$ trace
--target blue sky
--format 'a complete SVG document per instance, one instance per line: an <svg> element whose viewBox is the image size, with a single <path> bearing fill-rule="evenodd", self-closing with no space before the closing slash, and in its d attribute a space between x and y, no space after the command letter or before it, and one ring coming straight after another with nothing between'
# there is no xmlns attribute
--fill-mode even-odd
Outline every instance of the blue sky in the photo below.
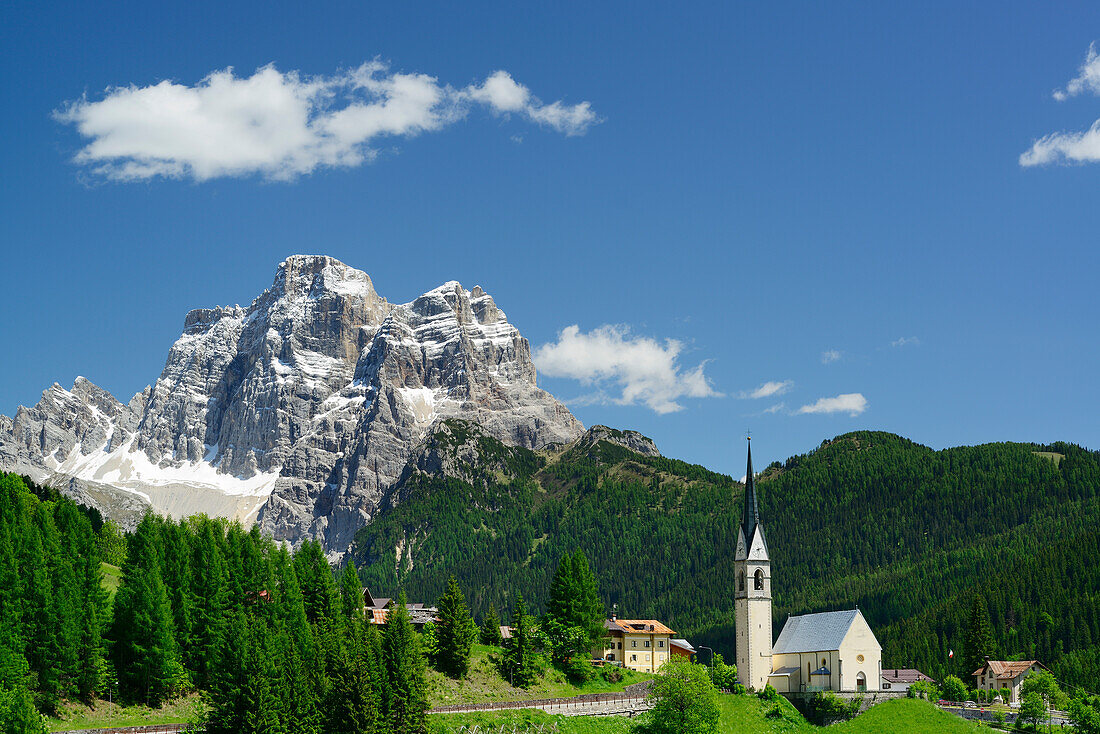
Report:
<svg viewBox="0 0 1100 734"><path fill-rule="evenodd" d="M401 303L451 278L487 289L542 355L544 387L569 402L582 422L634 428L654 437L665 453L741 476L745 430L752 428L759 464L811 449L824 439L862 427L893 431L934 447L1002 440L1069 441L1100 447L1098 317L1100 146L1086 133L1100 116L1100 82L1087 75L1090 44L1100 39L1100 8L1093 3L884 4L632 3L282 5L227 3L14 4L0 11L3 194L0 207L6 298L0 333L10 356L0 364L0 413L36 402L44 387L82 374L125 400L155 379L190 307L248 302L270 283L277 263L294 252L327 253L370 273L380 294ZM211 153L201 130L183 150L147 134L113 88L168 86L159 125L187 124L186 104L230 66L241 85L268 64L274 89L308 101L319 118L416 75L443 99L428 117L361 121L299 144L281 114L234 108L242 116L275 124L263 134L286 145L275 158L222 136ZM158 164L135 166L134 150L152 150ZM768 382L781 384L768 398L749 397ZM240 99L229 84L223 107Z"/></svg>

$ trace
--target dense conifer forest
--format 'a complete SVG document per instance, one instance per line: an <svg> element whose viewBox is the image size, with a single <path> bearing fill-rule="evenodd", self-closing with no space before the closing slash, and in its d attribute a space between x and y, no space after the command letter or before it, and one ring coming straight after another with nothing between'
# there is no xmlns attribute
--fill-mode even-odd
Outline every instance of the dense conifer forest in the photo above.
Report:
<svg viewBox="0 0 1100 734"><path fill-rule="evenodd" d="M758 481L764 525L773 561L776 633L788 615L860 606L883 645L883 666L916 667L938 679L952 673L972 682L964 666L966 629L976 596L983 597L992 625L995 656L1039 658L1067 682L1095 689L1100 678L1100 566L1090 561L1100 550L1100 454L1071 445L992 444L935 451L892 434L859 431L825 442L814 451L768 467ZM606 441L553 455L509 448L481 436L481 466L460 466L459 478L414 474L406 480L400 505L387 509L358 534L353 556L367 585L383 594L403 586L415 598L436 598L450 573L457 576L476 615L508 607L513 590L522 590L535 612L543 610L551 576L561 555L581 548L596 572L607 611L615 604L621 617L658 617L689 638L733 658L733 556L743 486L729 478L673 459L643 456Z"/></svg>
<svg viewBox="0 0 1100 734"><path fill-rule="evenodd" d="M207 692L206 732L257 731L314 734L322 732L415 732L425 730L424 656L403 604L396 605L383 632L364 621L362 589L353 564L345 567L337 580L318 543L306 542L293 555L254 529L200 516L177 522L147 515L119 550L117 530L91 512L16 475L0 474L0 720L7 731L44 732L35 709L53 714L63 700L105 698L156 705L192 689ZM112 601L102 585L102 557L122 555L121 581Z"/></svg>

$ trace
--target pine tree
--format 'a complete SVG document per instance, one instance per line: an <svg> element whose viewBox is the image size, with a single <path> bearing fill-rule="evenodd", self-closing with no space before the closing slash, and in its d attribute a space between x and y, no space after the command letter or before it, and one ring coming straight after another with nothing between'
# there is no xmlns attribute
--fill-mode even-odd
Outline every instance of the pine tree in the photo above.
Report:
<svg viewBox="0 0 1100 734"><path fill-rule="evenodd" d="M513 631L512 638L507 642L502 662L502 669L512 685L525 688L533 684L538 676L538 668L533 647L531 619L527 614L527 607L522 595L517 592L512 611L512 621Z"/></svg>
<svg viewBox="0 0 1100 734"><path fill-rule="evenodd" d="M477 631L463 595L453 574L449 579L447 589L438 601L439 621L436 627L437 642L436 659L436 668L452 678L460 679L466 676L469 666L470 653Z"/></svg>
<svg viewBox="0 0 1100 734"><path fill-rule="evenodd" d="M967 675L984 666L986 657L994 656L995 650L995 645L993 633L984 597L981 593L975 594L964 641L965 661Z"/></svg>
<svg viewBox="0 0 1100 734"><path fill-rule="evenodd" d="M385 702L386 720L393 734L423 734L426 730L426 716L427 704L424 679L425 663L418 638L412 626L408 612L405 592L401 591L398 602L391 608L387 616L383 647L383 653L388 685Z"/></svg>
<svg viewBox="0 0 1100 734"><path fill-rule="evenodd" d="M148 514L130 540L127 561L122 570L122 577L114 602L114 620L112 631L114 661L122 690L140 701L156 705L177 694L185 681L185 675L177 655L171 609L166 589L160 574L160 565L154 543L156 529Z"/></svg>
<svg viewBox="0 0 1100 734"><path fill-rule="evenodd" d="M355 734L370 734L376 731L381 715L378 696L373 684L371 667L368 661L369 652L360 633L361 621L349 622L353 631L345 640L343 652L332 677L332 685L326 700L327 731Z"/></svg>
<svg viewBox="0 0 1100 734"><path fill-rule="evenodd" d="M490 604L489 610L483 618L480 630L480 641L482 645L499 646L502 644L502 637L500 629L501 623L495 605Z"/></svg>
<svg viewBox="0 0 1100 734"><path fill-rule="evenodd" d="M331 568L319 543L314 540L306 540L294 555L295 568L304 599L307 618L311 624L328 623L335 621L336 601L336 589Z"/></svg>
<svg viewBox="0 0 1100 734"><path fill-rule="evenodd" d="M346 622L361 621L363 614L363 589L354 563L350 558L341 575L340 589L341 593L341 609Z"/></svg>
<svg viewBox="0 0 1100 734"><path fill-rule="evenodd" d="M188 668L193 672L196 685L203 687L208 686L228 620L229 604L228 570L219 543L221 533L220 524L204 517L196 521L195 536L191 544L192 588L190 649L186 660Z"/></svg>
<svg viewBox="0 0 1100 734"><path fill-rule="evenodd" d="M220 646L210 689L210 705L204 730L210 734L235 734L242 731L251 734L285 734L284 720L282 675L276 667L267 624L263 619L249 620L243 612L238 611L234 615Z"/></svg>

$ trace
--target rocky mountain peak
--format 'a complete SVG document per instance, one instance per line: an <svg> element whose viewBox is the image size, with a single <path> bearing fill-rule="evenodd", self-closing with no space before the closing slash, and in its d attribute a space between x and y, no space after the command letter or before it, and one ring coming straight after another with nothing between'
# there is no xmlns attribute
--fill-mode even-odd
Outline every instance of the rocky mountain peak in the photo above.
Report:
<svg viewBox="0 0 1100 734"><path fill-rule="evenodd" d="M185 317L183 332L170 349L159 379L125 404L81 377L70 392L55 385L33 409L20 408L14 420L0 420L0 468L22 467L94 497L114 491L145 498L158 511L179 516L199 512L258 521L274 538L296 542L306 537L317 537L333 555L341 553L396 485L414 452L445 419L467 420L487 435L510 446L535 448L574 441L584 429L561 403L537 387L529 344L480 285L469 292L452 280L405 304L391 304L377 293L369 275L327 255L293 255L278 265L272 285L248 305L193 309Z"/></svg>

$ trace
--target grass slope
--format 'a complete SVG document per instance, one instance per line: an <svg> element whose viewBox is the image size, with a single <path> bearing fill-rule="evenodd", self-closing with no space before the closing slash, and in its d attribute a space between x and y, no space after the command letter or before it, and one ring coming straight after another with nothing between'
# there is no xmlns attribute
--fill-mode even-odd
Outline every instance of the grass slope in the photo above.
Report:
<svg viewBox="0 0 1100 734"><path fill-rule="evenodd" d="M162 707L156 709L138 705L126 707L103 700L96 701L93 707L73 702L66 703L63 707L60 717L48 719L49 731L57 732L92 729L185 723L196 718L201 709L201 700L199 694L192 695L167 703Z"/></svg>
<svg viewBox="0 0 1100 734"><path fill-rule="evenodd" d="M880 704L852 720L823 729L807 722L791 704L784 700L773 703L764 702L753 696L722 695L719 700L721 716L718 729L719 734L819 734L827 731L836 734L965 734L979 730L978 725L940 711L928 702L914 699L897 699ZM623 717L566 717L530 710L486 713L472 715L432 715L428 729L434 734L456 734L479 727L484 731L530 732L553 731L563 734L626 734L633 729L635 722ZM780 715L769 716L768 712L777 707Z"/></svg>
<svg viewBox="0 0 1100 734"><path fill-rule="evenodd" d="M103 588L107 591L109 599L113 601L114 596L119 586L121 579L121 569L120 567L103 562L101 566L103 576L102 583Z"/></svg>
<svg viewBox="0 0 1100 734"><path fill-rule="evenodd" d="M502 678L489 656L501 652L500 648L479 645L475 645L472 651L470 668L466 679L455 680L429 668L425 679L430 707L464 703L479 703L565 697L571 697L583 694L619 692L629 685L643 681L653 676L627 670L623 672L623 679L615 684L599 678L582 686L571 684L557 669L549 668L537 684L527 689L514 687Z"/></svg>

